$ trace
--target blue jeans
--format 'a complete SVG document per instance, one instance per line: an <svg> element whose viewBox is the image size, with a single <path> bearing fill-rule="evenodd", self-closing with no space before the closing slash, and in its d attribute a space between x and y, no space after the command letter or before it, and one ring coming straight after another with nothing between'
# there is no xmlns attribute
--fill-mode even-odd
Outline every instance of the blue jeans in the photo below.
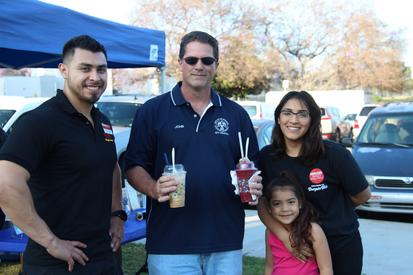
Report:
<svg viewBox="0 0 413 275"><path fill-rule="evenodd" d="M180 255L152 254L148 254L148 269L150 275L175 275L179 274L192 275L242 275L242 250L234 250L230 251L201 254L178 254Z"/></svg>

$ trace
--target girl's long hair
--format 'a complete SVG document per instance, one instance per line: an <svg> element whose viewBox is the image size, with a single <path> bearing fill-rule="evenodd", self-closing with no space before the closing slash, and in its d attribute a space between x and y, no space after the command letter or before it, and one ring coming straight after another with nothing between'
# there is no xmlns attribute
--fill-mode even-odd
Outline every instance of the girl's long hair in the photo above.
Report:
<svg viewBox="0 0 413 275"><path fill-rule="evenodd" d="M288 171L282 171L278 177L272 180L265 190L264 195L270 206L271 204L272 195L273 191L282 190L291 190L297 198L300 208L298 216L291 224L290 239L291 245L299 254L303 255L303 251L309 251L305 248L309 248L314 256L313 241L311 233L311 222L318 222L318 214L312 204L306 200L303 189L297 177L292 173Z"/></svg>
<svg viewBox="0 0 413 275"><path fill-rule="evenodd" d="M280 128L278 121L281 111L286 103L291 99L296 99L306 106L310 115L310 127L303 137L303 143L299 155L299 157L305 165L310 165L314 163L323 155L325 151L321 130L321 112L319 107L316 103L311 95L305 91L290 91L283 97L274 112L274 117L275 125L272 132L272 147L275 149L275 158L283 158L286 154L286 146L283 133Z"/></svg>

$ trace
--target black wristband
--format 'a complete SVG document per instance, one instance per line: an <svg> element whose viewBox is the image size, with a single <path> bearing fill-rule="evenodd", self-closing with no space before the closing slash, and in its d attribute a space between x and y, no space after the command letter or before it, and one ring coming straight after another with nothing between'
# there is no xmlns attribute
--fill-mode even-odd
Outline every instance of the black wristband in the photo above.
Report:
<svg viewBox="0 0 413 275"><path fill-rule="evenodd" d="M123 210L119 210L115 211L111 213L111 217L119 217L122 221L126 221L128 217L127 213Z"/></svg>

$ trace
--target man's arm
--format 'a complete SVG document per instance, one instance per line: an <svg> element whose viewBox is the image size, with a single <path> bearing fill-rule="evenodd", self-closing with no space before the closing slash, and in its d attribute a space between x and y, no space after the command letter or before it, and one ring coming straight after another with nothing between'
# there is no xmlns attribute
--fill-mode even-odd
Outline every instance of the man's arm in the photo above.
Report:
<svg viewBox="0 0 413 275"><path fill-rule="evenodd" d="M161 176L156 182L145 169L139 166L131 167L127 172L127 177L129 182L134 188L140 192L145 194L150 197L157 200L159 202L164 202L169 200L169 193L176 191L178 183L173 177Z"/></svg>
<svg viewBox="0 0 413 275"><path fill-rule="evenodd" d="M122 185L121 170L117 162L114 168L112 183L112 212L114 211L121 210L122 208L121 202L122 196Z"/></svg>
<svg viewBox="0 0 413 275"><path fill-rule="evenodd" d="M368 187L367 186L364 190L357 194L353 196L350 196L350 197L352 201L353 206L355 207L367 201L371 196L370 188Z"/></svg>
<svg viewBox="0 0 413 275"><path fill-rule="evenodd" d="M121 201L122 197L122 185L121 170L117 162L113 170L112 186L112 204L111 208L112 212L117 211L122 209ZM111 217L111 221L110 226L109 233L111 237L111 245L113 252L117 251L121 245L121 243L124 237L124 222L118 217Z"/></svg>
<svg viewBox="0 0 413 275"><path fill-rule="evenodd" d="M89 260L80 248L86 248L85 244L75 241L68 241L62 240L55 236L46 223L40 217L37 213L34 206L32 196L27 184L30 176L28 171L15 163L4 160L0 162L0 206L8 217L27 235L34 241L46 248L47 252L54 257L63 260L67 262L69 271L73 271L74 261L76 261L83 265Z"/></svg>

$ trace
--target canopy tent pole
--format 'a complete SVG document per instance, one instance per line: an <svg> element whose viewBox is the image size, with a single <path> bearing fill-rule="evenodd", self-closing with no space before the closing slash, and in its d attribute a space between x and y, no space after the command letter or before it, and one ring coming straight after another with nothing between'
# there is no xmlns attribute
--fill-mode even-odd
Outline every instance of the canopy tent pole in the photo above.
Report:
<svg viewBox="0 0 413 275"><path fill-rule="evenodd" d="M159 90L161 94L162 94L166 92L165 89L166 72L166 68L164 67L163 67L158 68L160 69L160 75Z"/></svg>

